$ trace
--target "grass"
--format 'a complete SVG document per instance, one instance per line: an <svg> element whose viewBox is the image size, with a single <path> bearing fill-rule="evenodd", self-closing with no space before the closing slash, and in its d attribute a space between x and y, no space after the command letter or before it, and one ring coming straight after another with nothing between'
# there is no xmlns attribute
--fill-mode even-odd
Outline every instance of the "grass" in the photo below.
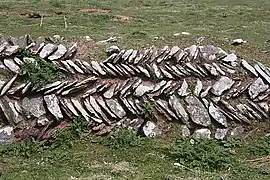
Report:
<svg viewBox="0 0 270 180"><path fill-rule="evenodd" d="M53 0L47 1L27 0L13 1L0 1L0 20L2 23L0 25L1 33L5 35L21 35L29 33L36 37L43 35L51 35L58 34L64 36L68 39L75 36L89 36L95 41L106 39L112 36L119 37L119 42L115 43L125 49L131 48L138 49L154 45L158 46L173 45L178 45L183 48L195 44L197 39L202 36L206 37L202 44L213 44L221 47L227 51L235 50L239 56L249 60L255 59L268 63L270 55L261 51L269 51L269 43L264 43L269 37L270 21L268 17L270 16L270 2L266 0L238 0L234 1L200 0L163 1L165 0L129 1L125 0L115 1L104 0L100 1L90 0L80 0L76 1L68 0L63 0L59 1ZM88 55L95 60L105 58L100 54L104 54L105 47L111 44L105 44L97 45L92 42L87 42ZM44 15L43 26L39 27L40 19L34 19L27 18L19 13L35 12ZM236 47L229 44L235 38L242 38L249 43ZM184 31L192 34L189 36L174 36L175 33L180 33ZM64 29L64 15L67 20L68 27ZM121 20L120 16L129 17L127 21ZM155 37L164 37L156 40ZM90 59L86 55L85 59ZM86 11L90 9L93 11Z"/></svg>
<svg viewBox="0 0 270 180"><path fill-rule="evenodd" d="M97 179L135 179L139 180L144 179L170 179L175 180L179 179L202 180L208 179L249 180L255 179L266 180L270 178L270 168L269 137L261 135L266 130L264 125L261 129L251 136L245 136L236 138L232 138L222 141L204 139L198 140L190 139L181 139L174 137L164 139L160 138L147 138L134 136L134 133L122 127L107 137L96 137L90 136L86 133L87 127L82 118L75 118L68 128L64 129L49 141L45 143L38 143L33 141L9 144L0 146L0 155L1 153L0 166L2 169L1 179L88 179L92 180Z"/></svg>

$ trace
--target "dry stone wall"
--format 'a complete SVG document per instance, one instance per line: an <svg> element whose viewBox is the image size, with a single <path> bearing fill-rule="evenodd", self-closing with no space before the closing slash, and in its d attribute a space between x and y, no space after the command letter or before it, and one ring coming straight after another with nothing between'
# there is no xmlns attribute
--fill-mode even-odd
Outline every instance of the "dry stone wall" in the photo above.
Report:
<svg viewBox="0 0 270 180"><path fill-rule="evenodd" d="M81 116L89 123L89 130L98 136L110 132L119 124L123 124L146 136L154 136L165 132L166 127L174 121L180 123L182 136L209 137L220 139L230 135L236 135L244 131L244 127L252 123L269 118L270 69L259 62L250 63L237 57L234 53L228 53L214 46L199 46L193 45L185 49L181 49L176 46L170 48L166 46L160 49L155 47L141 50L122 50L114 49L108 51L109 55L108 59L88 62L74 58L77 48L77 43L70 47L59 44L40 42L34 42L29 35L18 38L10 37L1 39L0 44L0 97L0 104L2 123L0 131L1 142L5 142L14 137L23 140L29 138L43 139L53 133L57 127L62 127L74 117ZM21 49L27 49L34 55L39 56L47 61L56 65L62 71L68 75L66 79L48 84L42 88L37 88L30 83L21 81L20 67L23 63L31 61L35 63L35 58L28 58L21 55ZM151 117L145 115L147 108L143 105L148 105L153 112Z"/></svg>

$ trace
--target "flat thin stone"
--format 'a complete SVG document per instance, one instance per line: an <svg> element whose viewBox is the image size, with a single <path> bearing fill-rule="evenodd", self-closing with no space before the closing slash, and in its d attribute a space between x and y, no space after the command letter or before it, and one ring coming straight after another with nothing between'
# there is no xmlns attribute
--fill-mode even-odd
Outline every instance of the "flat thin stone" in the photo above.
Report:
<svg viewBox="0 0 270 180"><path fill-rule="evenodd" d="M212 88L211 92L215 95L217 96L221 96L224 91L228 90L232 87L235 82L236 81L234 81L229 78L225 76L222 76L212 87Z"/></svg>
<svg viewBox="0 0 270 180"><path fill-rule="evenodd" d="M5 97L1 99L0 104L1 109L9 123L14 124L14 123L17 124L25 119L19 114L19 113L16 109L13 103L6 97Z"/></svg>
<svg viewBox="0 0 270 180"><path fill-rule="evenodd" d="M125 61L127 61L129 57L133 52L133 49L130 49L128 50L123 54L122 59Z"/></svg>
<svg viewBox="0 0 270 180"><path fill-rule="evenodd" d="M183 97L189 95L188 89L188 85L185 79L184 80L181 87L178 91L178 95Z"/></svg>
<svg viewBox="0 0 270 180"><path fill-rule="evenodd" d="M209 114L210 114L212 118L225 127L228 127L227 120L226 116L221 112L219 108L215 107L213 103L211 101L209 107L208 111L209 109Z"/></svg>
<svg viewBox="0 0 270 180"><path fill-rule="evenodd" d="M169 101L170 106L173 108L176 113L176 114L182 121L183 122L186 124L188 122L189 118L189 117L187 113L177 97L175 95L171 95L173 96L170 96Z"/></svg>
<svg viewBox="0 0 270 180"><path fill-rule="evenodd" d="M105 115L100 107L93 96L89 96L89 101L94 110L102 117L102 119L110 124L110 121L106 115Z"/></svg>
<svg viewBox="0 0 270 180"><path fill-rule="evenodd" d="M168 56L171 57L177 53L180 49L178 46L173 46Z"/></svg>
<svg viewBox="0 0 270 180"><path fill-rule="evenodd" d="M75 108L80 112L87 122L91 121L90 120L90 116L86 111L78 100L74 98L72 98L71 101Z"/></svg>
<svg viewBox="0 0 270 180"><path fill-rule="evenodd" d="M174 78L169 72L164 69L165 68L160 67L160 70L164 76L170 79L174 79Z"/></svg>
<svg viewBox="0 0 270 180"><path fill-rule="evenodd" d="M18 52L20 48L18 45L13 45L15 46L7 46L4 52L4 53L6 56L10 56Z"/></svg>
<svg viewBox="0 0 270 180"><path fill-rule="evenodd" d="M163 77L163 76L157 65L154 63L152 65L155 75L158 79L162 79Z"/></svg>
<svg viewBox="0 0 270 180"><path fill-rule="evenodd" d="M72 61L70 60L66 60L66 62L78 72L82 74L85 74L83 70L79 67Z"/></svg>
<svg viewBox="0 0 270 180"><path fill-rule="evenodd" d="M257 77L258 77L258 73L257 72L254 68L254 67L250 65L247 61L243 60L242 59L241 64L242 66L251 73Z"/></svg>
<svg viewBox="0 0 270 180"><path fill-rule="evenodd" d="M115 114L112 112L111 111L107 106L104 100L101 96L98 96L96 99L96 101L100 106L101 107L108 113L111 117L116 119L117 118Z"/></svg>
<svg viewBox="0 0 270 180"><path fill-rule="evenodd" d="M94 119L92 116L91 118L95 121L99 123L102 123L103 121L102 119L101 121L101 116L96 112L90 103L89 99L85 99L84 102L84 104L86 108L89 112L95 116Z"/></svg>
<svg viewBox="0 0 270 180"><path fill-rule="evenodd" d="M67 61L60 61L64 66L64 68L66 68L68 72L73 73L71 74L75 74L75 72L71 67L68 62L67 64Z"/></svg>
<svg viewBox="0 0 270 180"><path fill-rule="evenodd" d="M143 74L149 78L151 77L149 72L146 70L148 69L146 69L141 66L137 66L137 67Z"/></svg>
<svg viewBox="0 0 270 180"><path fill-rule="evenodd" d="M126 116L126 113L122 107L117 101L118 100L110 99L106 99L106 101L105 99L106 103L111 111L118 117L122 119L123 118Z"/></svg>
<svg viewBox="0 0 270 180"><path fill-rule="evenodd" d="M110 87L103 95L105 98L109 99L113 97L115 88L116 88L117 84L112 84Z"/></svg>
<svg viewBox="0 0 270 180"><path fill-rule="evenodd" d="M176 115L175 116L174 112L171 111L167 102L168 101L165 101L160 99L156 101L156 104L160 106L160 108L161 108L167 113L174 119L178 119Z"/></svg>
<svg viewBox="0 0 270 180"><path fill-rule="evenodd" d="M57 50L57 46L53 44L49 43L45 45L39 54L42 59L43 57L43 59L48 57L50 55L56 50Z"/></svg>
<svg viewBox="0 0 270 180"><path fill-rule="evenodd" d="M4 59L4 65L11 71L15 73L19 73L20 71L20 67L17 65L16 65L12 59Z"/></svg>
<svg viewBox="0 0 270 180"><path fill-rule="evenodd" d="M199 97L200 93L202 90L203 86L201 81L199 80L201 79L197 79L197 82L195 86L194 93L195 96Z"/></svg>
<svg viewBox="0 0 270 180"><path fill-rule="evenodd" d="M260 78L258 78L249 86L248 91L249 95L251 99L255 99L259 94L264 92L265 91L269 88L269 85L264 83L264 81Z"/></svg>
<svg viewBox="0 0 270 180"><path fill-rule="evenodd" d="M146 93L151 92L154 88L154 86L149 84L148 85L140 84L136 89L134 93L134 95L139 97L144 95Z"/></svg>
<svg viewBox="0 0 270 180"><path fill-rule="evenodd" d="M189 96L185 98L185 101L188 103L187 110L190 116L192 121L197 124L203 126L207 127L207 126L211 125L211 120L207 110L204 106L201 101L194 96Z"/></svg>
<svg viewBox="0 0 270 180"><path fill-rule="evenodd" d="M231 62L229 63L237 61L237 57L234 53L230 53L232 54L229 54L224 58L221 60L225 62Z"/></svg>
<svg viewBox="0 0 270 180"><path fill-rule="evenodd" d="M261 77L263 77L270 85L270 78L267 74L267 73L262 70L258 64L257 63L254 67L255 69Z"/></svg>
<svg viewBox="0 0 270 180"><path fill-rule="evenodd" d="M103 75L106 75L106 73L101 67L98 62L94 61L91 61L91 64L94 70L95 69L99 74Z"/></svg>
<svg viewBox="0 0 270 180"><path fill-rule="evenodd" d="M51 55L47 58L52 61L55 60L61 59L65 54L67 51L67 49L64 45L60 44L59 46L58 44L57 50L58 51L56 51Z"/></svg>
<svg viewBox="0 0 270 180"><path fill-rule="evenodd" d="M12 88L8 91L9 92L7 93L12 95L21 90L26 86L26 83L23 83L19 85ZM1 89L1 85L0 86ZM1 81L0 83L1 84Z"/></svg>
<svg viewBox="0 0 270 180"><path fill-rule="evenodd" d="M136 115L137 113L135 109L133 109L133 108L130 104L127 99L123 97L124 98L120 98L125 107L133 114Z"/></svg>
<svg viewBox="0 0 270 180"><path fill-rule="evenodd" d="M10 89L17 78L18 74L16 74L3 88L0 94L0 96L2 96Z"/></svg>
<svg viewBox="0 0 270 180"><path fill-rule="evenodd" d="M44 96L44 100L46 104L48 109L53 116L58 120L62 119L63 118L63 114L62 113L59 105L59 101L55 94L50 94L52 95L48 95Z"/></svg>

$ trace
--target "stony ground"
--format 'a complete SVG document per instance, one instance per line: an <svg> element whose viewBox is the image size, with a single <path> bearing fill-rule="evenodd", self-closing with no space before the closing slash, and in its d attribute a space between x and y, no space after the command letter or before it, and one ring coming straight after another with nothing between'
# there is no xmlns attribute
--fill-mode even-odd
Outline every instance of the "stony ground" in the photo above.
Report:
<svg viewBox="0 0 270 180"><path fill-rule="evenodd" d="M28 33L36 37L43 35L58 35L66 37L67 43L79 40L79 53L82 59L100 60L105 57L104 49L112 45L117 45L125 49L131 48L135 49L152 46L177 45L181 47L186 47L192 44L211 44L219 46L227 51L235 51L239 56L249 60L256 59L269 65L270 43L266 41L270 39L270 2L266 0L241 0L233 1L199 0L165 1L159 0L137 1L128 1L124 0L118 1L91 1L85 0L45 1L27 0L15 1L9 0L0 2L0 29L2 34L15 36ZM172 143L172 136L162 139L147 140L143 145L122 150L115 150L96 142L96 139L73 141L73 145L66 148L56 148L52 150L41 150L31 145L19 145L8 149L9 153L2 150L0 164L3 179L223 179L269 179L269 151L249 151L250 147L255 147L259 144L263 145L257 149L269 149L269 138L261 142L259 137L250 138L250 136L257 133L264 136L268 131L266 124L252 128L251 134L245 134L242 138L249 137L238 143L229 143L235 155L242 160L240 164L231 163L232 167L217 171L191 168L174 165L177 161L168 156ZM232 39L243 38L248 43L238 46L231 45ZM116 37L119 41L112 43L96 43L110 37ZM204 40L200 42L199 38Z"/></svg>

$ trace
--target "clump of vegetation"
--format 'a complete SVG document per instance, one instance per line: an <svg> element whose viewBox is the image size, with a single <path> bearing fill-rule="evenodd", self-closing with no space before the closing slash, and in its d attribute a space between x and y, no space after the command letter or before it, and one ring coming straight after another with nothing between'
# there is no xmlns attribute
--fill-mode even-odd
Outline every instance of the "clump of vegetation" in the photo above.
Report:
<svg viewBox="0 0 270 180"><path fill-rule="evenodd" d="M13 143L5 146L0 152L0 153L3 157L4 155L8 156L12 156L28 158L33 154L37 154L42 151L39 144L36 141L30 140L29 141Z"/></svg>
<svg viewBox="0 0 270 180"><path fill-rule="evenodd" d="M105 141L105 145L106 145L113 149L122 149L139 146L142 144L142 138L138 136L131 130L126 127L122 126L119 126L116 131L106 137Z"/></svg>
<svg viewBox="0 0 270 180"><path fill-rule="evenodd" d="M52 83L64 77L64 75L57 67L57 66L49 62L48 62L41 58L32 56L30 55L32 54L25 50L24 51L23 49L22 54L24 57L31 57L35 59L35 62L26 62L22 64L21 69L21 74L25 82L31 82L35 87L40 88L44 87L47 83L48 84Z"/></svg>
<svg viewBox="0 0 270 180"><path fill-rule="evenodd" d="M176 140L173 144L171 148L169 153L170 157L171 157L181 163L181 164L190 168L196 168L213 171L216 170L220 170L223 168L229 167L234 161L235 163L235 159L229 148L225 148L221 143L220 141L205 139L198 139L196 140L187 138L187 139Z"/></svg>
<svg viewBox="0 0 270 180"><path fill-rule="evenodd" d="M154 106L154 104L148 101L144 101L146 102L141 103L141 105L140 105L143 112L144 117L147 119L153 120L155 118L156 112Z"/></svg>
<svg viewBox="0 0 270 180"><path fill-rule="evenodd" d="M252 156L269 156L270 154L270 138L268 137L262 137L258 139L257 139L256 143L252 143L251 145L248 145L248 153Z"/></svg>
<svg viewBox="0 0 270 180"><path fill-rule="evenodd" d="M76 140L80 140L88 135L88 124L86 120L84 118L80 117L74 117L72 120L72 122L68 127L63 129L59 129L59 131L57 131L49 142L47 142L47 147L49 144L49 148L54 149L61 147L66 148L70 148L73 146L73 142Z"/></svg>

